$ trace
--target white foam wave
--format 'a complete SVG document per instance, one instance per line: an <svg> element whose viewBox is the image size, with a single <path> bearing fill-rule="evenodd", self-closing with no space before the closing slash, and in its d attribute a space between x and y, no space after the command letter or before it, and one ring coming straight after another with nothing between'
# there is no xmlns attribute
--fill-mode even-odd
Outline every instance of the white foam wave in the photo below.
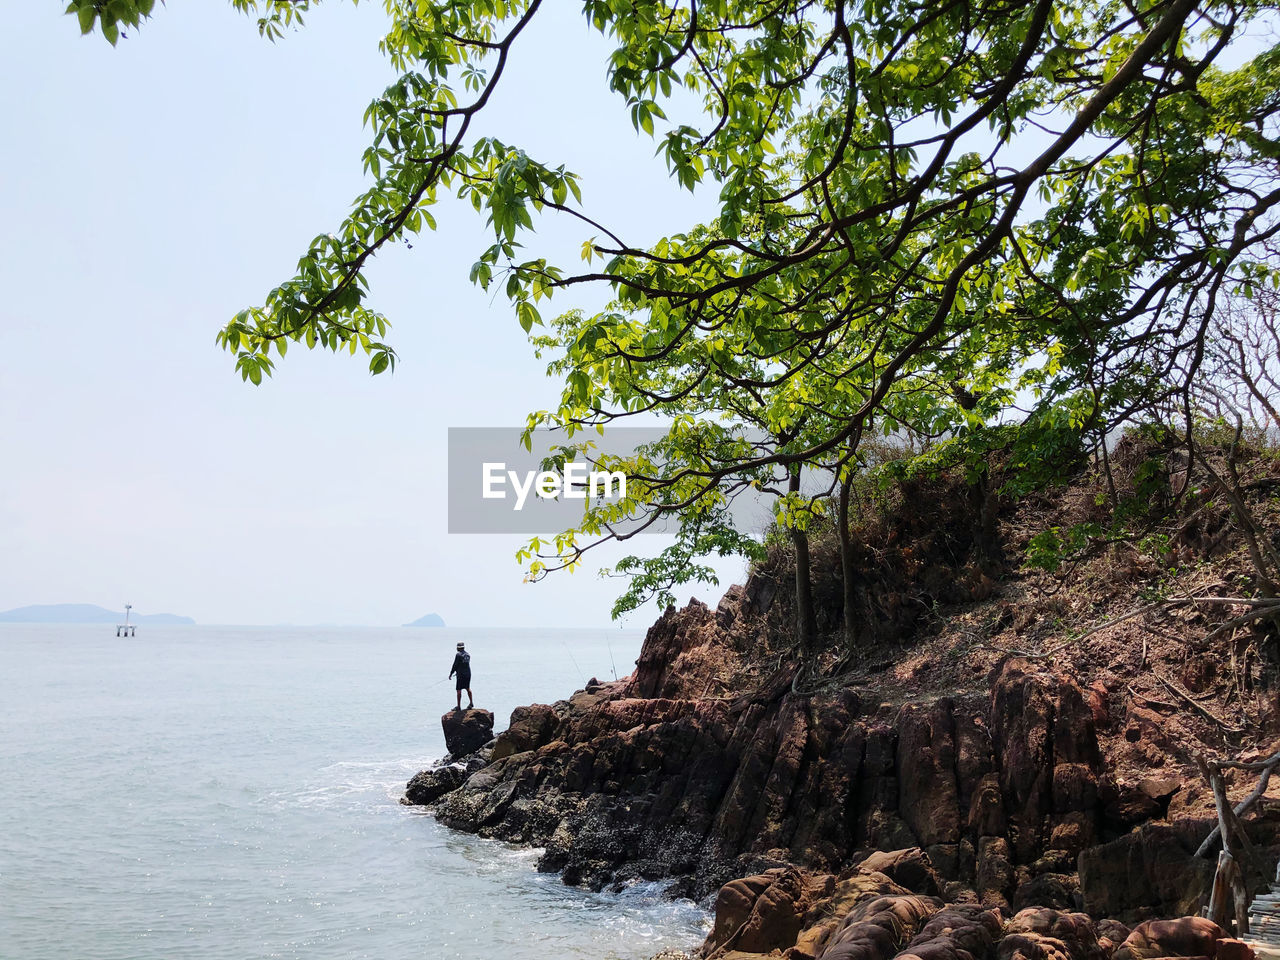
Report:
<svg viewBox="0 0 1280 960"><path fill-rule="evenodd" d="M397 758L374 761L337 761L319 769L309 781L298 786L274 791L264 796L261 801L276 809L292 807L342 807L397 804L407 782L423 765L422 761L405 758Z"/></svg>

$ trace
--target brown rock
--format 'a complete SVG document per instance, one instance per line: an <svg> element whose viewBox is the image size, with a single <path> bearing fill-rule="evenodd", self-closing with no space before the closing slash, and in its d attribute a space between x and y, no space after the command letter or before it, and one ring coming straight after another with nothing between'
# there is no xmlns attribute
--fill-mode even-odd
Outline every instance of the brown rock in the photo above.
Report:
<svg viewBox="0 0 1280 960"><path fill-rule="evenodd" d="M1094 844L1096 837L1095 819L1092 812L1078 811L1050 817L1051 828L1049 837L1046 845L1048 849L1065 851L1073 856L1085 848Z"/></svg>
<svg viewBox="0 0 1280 960"><path fill-rule="evenodd" d="M741 607L746 600L745 588L741 585L735 584L728 588L717 605L715 617L717 625L723 630L729 630L738 618Z"/></svg>
<svg viewBox="0 0 1280 960"><path fill-rule="evenodd" d="M733 881L721 888L716 901L714 926L706 951L717 957L729 956L731 952L760 953L787 949L794 946L803 926L803 920L815 903L833 894L836 879L829 875L810 875L793 868L782 868Z"/></svg>
<svg viewBox="0 0 1280 960"><path fill-rule="evenodd" d="M1255 952L1250 945L1241 940L1232 938L1223 938L1218 941L1215 960L1255 960Z"/></svg>
<svg viewBox="0 0 1280 960"><path fill-rule="evenodd" d="M679 610L671 605L649 629L626 694L631 697L658 698L699 697L712 681L733 651L728 647L724 630L717 622L717 616L707 606L693 598L687 606Z"/></svg>
<svg viewBox="0 0 1280 960"><path fill-rule="evenodd" d="M903 818L922 846L959 842L959 803L956 779L956 753L953 702L944 697L928 706L909 704L903 707L898 722L897 764L899 793L898 808Z"/></svg>
<svg viewBox="0 0 1280 960"><path fill-rule="evenodd" d="M1007 906L1009 894L1013 883L1014 869L1011 860L1009 844L1004 837L982 837L979 841L977 855L975 886L981 903L986 906Z"/></svg>
<svg viewBox="0 0 1280 960"><path fill-rule="evenodd" d="M1096 796L1097 777L1101 770L1101 758L1091 713L1077 684L1063 675L1046 672L1029 662L1015 657L1004 660L993 677L990 707L992 735L1014 857L1020 862L1033 862L1044 844L1048 814L1088 810Z"/></svg>
<svg viewBox="0 0 1280 960"><path fill-rule="evenodd" d="M907 890L895 884L881 873L856 873L840 880L833 888L831 894L811 907L803 922L805 926L794 945L786 954L789 960L805 960L822 956L822 952L833 935L853 909L862 902L883 896L908 894Z"/></svg>
<svg viewBox="0 0 1280 960"><path fill-rule="evenodd" d="M1100 943L1104 937L1117 947L1130 935L1131 929L1120 921L1108 918L1097 922L1095 927Z"/></svg>
<svg viewBox="0 0 1280 960"><path fill-rule="evenodd" d="M860 903L852 909L831 937L821 956L825 960L890 960L914 937L925 921L941 908L940 902L931 898L912 896L882 896Z"/></svg>
<svg viewBox="0 0 1280 960"><path fill-rule="evenodd" d="M997 960L1070 960L1070 955L1064 943L1053 938L1033 933L1007 933L998 943L995 955Z"/></svg>
<svg viewBox="0 0 1280 960"><path fill-rule="evenodd" d="M722 886L717 896L714 909L714 923L710 941L717 946L725 945L746 922L758 897L782 871L736 879Z"/></svg>
<svg viewBox="0 0 1280 960"><path fill-rule="evenodd" d="M447 749L452 757L458 758L474 752L482 747L493 738L493 725L494 717L491 711L479 709L449 711L441 717L441 721Z"/></svg>
<svg viewBox="0 0 1280 960"><path fill-rule="evenodd" d="M981 778L972 796L968 819L968 828L973 836L1002 836L1005 832L1006 826L998 774L989 772Z"/></svg>
<svg viewBox="0 0 1280 960"><path fill-rule="evenodd" d="M1053 950L1064 949L1072 960L1102 960L1103 956L1092 920L1085 914L1042 907L1031 907L1019 911L1004 928L1006 936L1020 934L1051 940Z"/></svg>
<svg viewBox="0 0 1280 960"><path fill-rule="evenodd" d="M1195 916L1185 916L1170 920L1150 920L1137 925L1114 954L1114 960L1146 960L1158 957L1215 957L1217 945L1226 935L1219 926L1206 918Z"/></svg>
<svg viewBox="0 0 1280 960"><path fill-rule="evenodd" d="M1078 887L1078 880L1074 874L1062 873L1043 873L1017 885L1013 899L1013 909L1018 910L1028 907L1043 907L1058 910L1069 910L1074 906Z"/></svg>
<svg viewBox="0 0 1280 960"><path fill-rule="evenodd" d="M1181 845L1177 830L1165 825L1146 824L1114 841L1086 848L1080 854L1078 862L1083 908L1090 915L1139 919L1156 911L1169 916L1197 911L1208 890L1215 867L1210 861L1194 857Z"/></svg>
<svg viewBox="0 0 1280 960"><path fill-rule="evenodd" d="M895 883L915 893L935 896L940 890L939 879L929 859L918 846L909 849L873 853L858 863L856 869L865 873L881 873Z"/></svg>
<svg viewBox="0 0 1280 960"><path fill-rule="evenodd" d="M1105 728L1110 724L1109 692L1103 682L1097 681L1090 685L1085 692L1086 700L1093 718L1095 728Z"/></svg>
<svg viewBox="0 0 1280 960"><path fill-rule="evenodd" d="M1062 763L1055 766L1053 772L1053 809L1061 813L1083 811L1092 811L1098 801L1098 786L1097 775L1089 765L1081 763Z"/></svg>
<svg viewBox="0 0 1280 960"><path fill-rule="evenodd" d="M543 704L516 707L512 712L509 728L497 737L491 757L495 761L517 753L535 749L556 739L555 734L558 718L553 707Z"/></svg>
<svg viewBox="0 0 1280 960"><path fill-rule="evenodd" d="M973 906L953 905L944 908L931 916L898 956L902 960L972 960L989 955L995 939L999 934L1001 925L997 913Z"/></svg>

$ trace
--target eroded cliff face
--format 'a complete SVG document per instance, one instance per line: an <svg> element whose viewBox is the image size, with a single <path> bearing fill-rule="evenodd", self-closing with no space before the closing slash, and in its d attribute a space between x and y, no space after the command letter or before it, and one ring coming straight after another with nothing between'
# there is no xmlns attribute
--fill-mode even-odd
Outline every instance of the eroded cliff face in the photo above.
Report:
<svg viewBox="0 0 1280 960"><path fill-rule="evenodd" d="M592 887L639 878L676 878L679 891L700 897L737 878L797 866L836 878L878 855L876 870L920 894L1007 912L1035 906L1131 920L1196 912L1212 877L1212 863L1190 855L1210 828L1209 820L1188 816L1163 821L1170 797L1183 786L1175 776L1117 785L1100 745L1097 724L1106 712L1105 691L1083 687L1072 675L1041 660L1007 655L994 664L979 691L882 703L850 688L792 692L795 664L747 655L745 626L760 612L766 588L757 582L730 591L716 612L699 603L665 614L650 630L633 676L620 682L590 685L565 702L519 708L492 747L467 763L415 778L418 802L434 804L439 821L457 829L546 848L540 866ZM1256 844L1273 866L1280 839L1274 820L1253 821ZM717 688L750 689L740 697L716 695Z"/></svg>

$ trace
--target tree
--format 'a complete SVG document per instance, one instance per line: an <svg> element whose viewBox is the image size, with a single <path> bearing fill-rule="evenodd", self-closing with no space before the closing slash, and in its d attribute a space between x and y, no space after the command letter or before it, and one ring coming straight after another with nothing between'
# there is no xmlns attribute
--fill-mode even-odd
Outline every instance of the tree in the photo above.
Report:
<svg viewBox="0 0 1280 960"><path fill-rule="evenodd" d="M1264 598L1280 597L1280 555L1273 538L1248 505L1249 482L1241 475L1240 458L1246 447L1275 449L1280 421L1280 293L1271 286L1226 297L1214 321L1212 339L1205 343L1199 368L1182 376L1183 388L1167 401L1153 405L1152 418L1183 440L1187 462L1187 486L1197 465L1228 503L1232 519L1249 556L1254 575L1253 588ZM1280 635L1280 617L1272 617L1273 627ZM1212 440L1214 434L1230 438L1215 445ZM1277 258L1277 250L1269 244L1264 252ZM1183 360L1186 368L1200 357ZM1216 456L1215 446L1222 447L1221 456Z"/></svg>
<svg viewBox="0 0 1280 960"><path fill-rule="evenodd" d="M121 37L128 36L122 31L139 28L155 11L156 0L71 0L65 12L77 18L82 34L87 34L97 29L114 47ZM258 28L261 35L273 40L281 37L286 28L303 25L303 14L311 7L310 0L230 0L232 7L241 13L258 15Z"/></svg>
<svg viewBox="0 0 1280 960"><path fill-rule="evenodd" d="M984 426L1011 418L1024 421L1024 443L1107 427L1174 395L1197 374L1223 294L1267 283L1276 274L1257 250L1276 233L1280 49L1250 49L1243 37L1270 14L1257 0L855 0L581 0L585 18L615 43L606 81L682 187L719 192L719 215L709 224L679 224L653 246L634 245L591 215L574 173L472 129L543 0L389 0L385 53L402 74L365 112L373 140L363 159L375 182L333 233L317 236L300 259L297 273L230 321L218 335L245 379L258 383L292 342L365 351L374 374L394 365L386 318L369 307L364 268L380 249L436 226L430 210L447 193L467 198L493 228L493 242L478 255L470 276L486 290L501 285L523 330L544 326L566 388L559 408L533 417L571 431L643 414L703 417L702 400L749 389L772 426L785 429L792 406L812 412L797 437L719 463L677 457L647 493L666 512L697 511L755 472L848 464L869 430L911 421L925 435L985 437ZM584 264L562 265L525 252L535 212L553 212L581 224ZM591 316L569 310L544 323L546 301L595 285L612 291L613 305ZM571 532L556 540L553 564L526 552L531 564L576 565L588 544ZM260 8L267 35L303 5L235 0L240 9ZM140 0L110 0L93 10L144 10ZM609 539L611 531L587 519L577 533Z"/></svg>

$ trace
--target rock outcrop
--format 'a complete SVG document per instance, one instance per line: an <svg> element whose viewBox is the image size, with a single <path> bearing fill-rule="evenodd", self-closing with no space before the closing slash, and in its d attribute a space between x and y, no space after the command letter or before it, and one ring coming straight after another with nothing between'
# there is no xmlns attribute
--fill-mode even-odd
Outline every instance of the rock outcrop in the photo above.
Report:
<svg viewBox="0 0 1280 960"><path fill-rule="evenodd" d="M405 800L433 805L442 824L483 836L543 847L540 868L594 888L635 879L675 878L675 892L701 897L719 890L736 930L735 951L795 950L816 909L854 879L871 877L894 896L914 895L908 919L864 915L823 935L847 955L869 960L883 946L873 928L889 924L899 945L915 943L946 903L948 929L966 929L965 943L982 941L989 911L1039 918L993 954L999 960L1102 960L1096 944L1058 918L1082 911L1129 922L1195 912L1207 890L1214 866L1190 855L1212 824L1183 817L1174 825L1155 823L1181 785L1174 778L1119 786L1108 773L1095 726L1106 713L1105 697L1044 660L1009 656L995 663L983 693L880 702L846 686L808 694L792 692L795 668L779 657L736 697L712 694L726 675L751 669L734 627L752 616L765 588L756 582L730 591L715 612L699 603L665 614L648 633L634 676L608 684L592 683L564 702L518 708L480 770L436 769L416 776ZM984 948L971 956L925 939L919 960L979 960L993 955ZM1280 846L1276 823L1252 821L1256 845L1273 859ZM1121 940L1119 923L1104 939L1113 947ZM469 748L488 739L478 723Z"/></svg>
<svg viewBox="0 0 1280 960"><path fill-rule="evenodd" d="M447 711L441 718L446 746L451 757L456 759L475 752L493 739L494 714L490 711L481 709Z"/></svg>
<svg viewBox="0 0 1280 960"><path fill-rule="evenodd" d="M456 761L446 758L433 766L416 774L408 783L402 802L409 805L430 805L446 794L456 789L472 774L483 768L490 758L483 749Z"/></svg>

